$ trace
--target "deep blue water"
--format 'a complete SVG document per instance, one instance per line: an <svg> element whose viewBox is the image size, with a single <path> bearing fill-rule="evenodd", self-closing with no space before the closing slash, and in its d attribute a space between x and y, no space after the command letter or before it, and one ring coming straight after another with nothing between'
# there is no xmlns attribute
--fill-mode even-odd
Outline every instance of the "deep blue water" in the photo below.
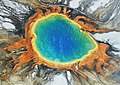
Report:
<svg viewBox="0 0 120 85"><path fill-rule="evenodd" d="M95 46L92 40L86 35L82 32L80 32L80 30L78 26L67 19L65 17L58 14L50 16L49 17L43 20L38 22L35 28L34 33L35 33L37 37L35 43L38 50L43 56L49 60L53 61L66 62L73 61L73 60L81 58L83 56L88 53L88 51L94 48Z"/></svg>

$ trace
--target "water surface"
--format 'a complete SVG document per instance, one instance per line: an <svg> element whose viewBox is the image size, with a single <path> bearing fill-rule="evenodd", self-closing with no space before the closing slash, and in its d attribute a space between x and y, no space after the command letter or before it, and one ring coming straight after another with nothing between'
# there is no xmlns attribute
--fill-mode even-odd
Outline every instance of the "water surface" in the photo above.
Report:
<svg viewBox="0 0 120 85"><path fill-rule="evenodd" d="M38 21L35 27L34 33L35 33L37 37L36 38L35 42L36 48L40 53L43 56L47 59L52 61L63 62L67 62L82 58L84 55L88 54L89 50L91 50L95 48L95 45L92 39L85 33L87 32L80 31L80 27L76 24L74 23L64 16L60 14L51 14L51 15L44 19Z"/></svg>

